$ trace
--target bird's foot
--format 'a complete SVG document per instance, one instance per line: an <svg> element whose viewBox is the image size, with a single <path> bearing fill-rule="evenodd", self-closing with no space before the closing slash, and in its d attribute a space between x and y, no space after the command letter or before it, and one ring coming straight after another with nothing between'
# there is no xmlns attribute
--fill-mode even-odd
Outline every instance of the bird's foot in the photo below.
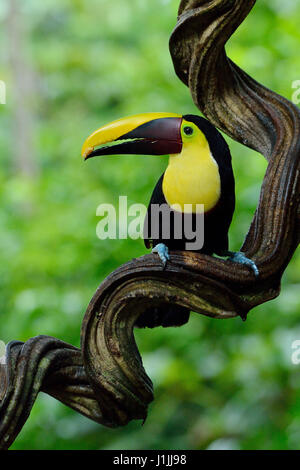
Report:
<svg viewBox="0 0 300 470"><path fill-rule="evenodd" d="M163 268L165 268L168 260L170 259L168 247L164 244L163 243L159 243L152 249L152 253L157 253L159 256L163 264Z"/></svg>
<svg viewBox="0 0 300 470"><path fill-rule="evenodd" d="M242 252L227 252L225 256L229 256L228 259L229 260L233 262L245 265L251 268L257 278L259 275L259 271L254 261L246 257L244 253Z"/></svg>

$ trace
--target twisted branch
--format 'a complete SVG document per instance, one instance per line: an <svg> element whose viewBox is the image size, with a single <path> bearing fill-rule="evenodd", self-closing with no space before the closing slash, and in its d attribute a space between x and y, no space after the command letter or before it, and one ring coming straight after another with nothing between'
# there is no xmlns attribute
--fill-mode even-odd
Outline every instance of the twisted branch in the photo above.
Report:
<svg viewBox="0 0 300 470"><path fill-rule="evenodd" d="M44 391L93 420L108 426L125 425L130 419L145 419L149 402L153 399L152 383L145 373L133 334L135 321L144 310L166 302L183 306L202 314L218 318L230 318L238 315L245 316L254 307L279 295L281 277L300 240L300 178L299 166L300 144L299 138L300 112L292 103L259 84L226 57L224 45L255 4L255 0L182 0L177 25L170 39L170 49L177 75L190 88L193 100L207 118L234 139L263 154L269 163L262 187L259 204L242 249L256 262L261 273L257 281L244 266L203 255L187 252L173 252L166 270L162 271L158 257L148 255L121 266L100 285L88 307L82 325L80 350L57 339L44 336L33 338L25 343L13 342L8 347L6 368L0 369L0 442L3 449L9 447L26 421L39 391Z"/></svg>

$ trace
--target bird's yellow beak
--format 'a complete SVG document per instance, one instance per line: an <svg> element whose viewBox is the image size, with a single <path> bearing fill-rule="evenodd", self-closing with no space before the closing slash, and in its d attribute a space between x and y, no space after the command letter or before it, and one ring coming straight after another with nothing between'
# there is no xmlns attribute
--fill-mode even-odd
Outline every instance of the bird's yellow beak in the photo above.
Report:
<svg viewBox="0 0 300 470"><path fill-rule="evenodd" d="M176 153L180 153L182 148L181 131L182 116L174 113L146 113L128 117L114 121L100 128L91 134L86 140L83 145L81 154L85 160L98 155L125 154L139 154L160 155Z"/></svg>

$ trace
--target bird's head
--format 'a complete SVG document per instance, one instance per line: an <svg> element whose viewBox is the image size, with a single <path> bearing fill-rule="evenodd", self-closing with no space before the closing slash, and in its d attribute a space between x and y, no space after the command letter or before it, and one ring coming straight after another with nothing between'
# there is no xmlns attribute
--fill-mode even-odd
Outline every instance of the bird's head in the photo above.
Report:
<svg viewBox="0 0 300 470"><path fill-rule="evenodd" d="M187 148L197 146L197 148L208 145L207 132L203 127L207 126L210 131L219 134L217 130L206 120L197 116L190 115L184 116L178 114L164 113L145 113L117 120L110 123L98 129L89 136L84 143L82 149L82 156L85 160L96 156L107 155L129 154L152 155L166 155L181 154L183 148Z"/></svg>

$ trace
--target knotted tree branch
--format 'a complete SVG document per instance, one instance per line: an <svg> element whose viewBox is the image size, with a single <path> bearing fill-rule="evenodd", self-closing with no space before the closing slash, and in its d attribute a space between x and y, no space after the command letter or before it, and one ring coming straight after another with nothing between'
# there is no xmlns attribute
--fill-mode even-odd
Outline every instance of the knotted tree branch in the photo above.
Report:
<svg viewBox="0 0 300 470"><path fill-rule="evenodd" d="M292 103L259 84L226 57L224 45L255 4L255 0L182 0L177 25L170 39L170 49L177 75L190 89L194 102L209 120L237 141L263 154L269 163L262 187L259 204L242 248L256 263L261 274L258 279L244 266L208 256L189 252L171 252L171 261L163 272L157 256L148 255L127 263L115 271L100 285L88 307L82 325L80 350L57 339L44 336L33 338L25 343L12 342L7 349L6 367L0 370L0 440L2 448L9 447L27 419L38 392L42 390L88 417L107 426L120 426L132 419L145 419L149 402L153 399L151 382L145 373L133 333L135 321L147 308L169 303L184 306L196 312L216 318L245 317L252 308L279 295L281 277L300 240L300 211L299 200L300 112Z"/></svg>

